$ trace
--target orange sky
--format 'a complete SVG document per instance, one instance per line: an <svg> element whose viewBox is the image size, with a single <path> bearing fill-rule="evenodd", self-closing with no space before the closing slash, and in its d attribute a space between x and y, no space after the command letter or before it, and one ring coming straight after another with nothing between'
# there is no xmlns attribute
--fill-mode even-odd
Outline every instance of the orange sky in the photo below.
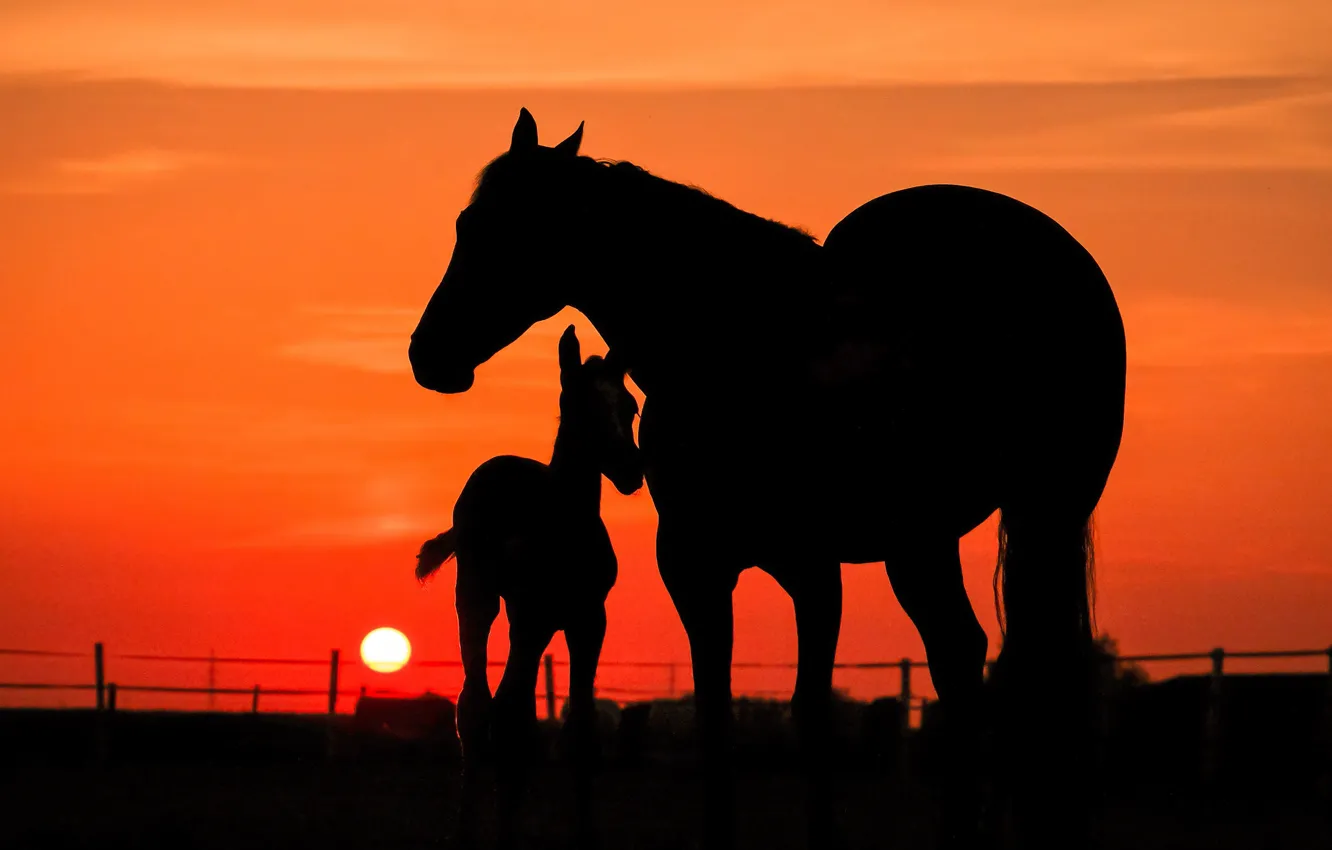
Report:
<svg viewBox="0 0 1332 850"><path fill-rule="evenodd" d="M554 339L569 319L598 347L587 321L570 312L538 327L479 371L475 390L448 398L418 388L407 370L405 339L448 261L455 217L480 166L504 148L519 106L529 106L551 142L586 119L585 153L635 162L821 236L855 206L881 193L923 182L966 182L1014 195L1054 216L1096 256L1116 290L1127 325L1130 358L1125 443L1100 512L1101 624L1131 652L1324 646L1332 639L1332 484L1332 155L1332 8L1325 3L1118 3L1113 13L1039 2L969 3L944 17L931 3L761 3L583 4L576 14L545 3L303 2L20 2L0 14L0 355L0 646L161 652L321 656L386 623L406 630L422 658L457 657L449 581L419 590L409 575L418 541L444 528L462 480L494 453L549 454L558 390ZM620 497L608 487L603 508L623 564L611 602L606 659L687 659L687 642L654 569L650 496ZM846 567L847 607L839 658L851 661L924 655L878 566ZM767 577L749 572L737 593L737 660L794 659L791 607ZM968 589L992 638L992 524L963 541ZM0 679L84 679L87 665L41 667L0 658ZM453 690L453 678L413 671L385 678L352 670L353 682ZM202 670L121 667L123 678L202 682ZM858 693L893 692L892 676L838 676ZM263 671L261 682L320 685L322 674ZM789 686L790 677L737 673L738 689ZM223 671L224 684L251 685L252 671Z"/></svg>

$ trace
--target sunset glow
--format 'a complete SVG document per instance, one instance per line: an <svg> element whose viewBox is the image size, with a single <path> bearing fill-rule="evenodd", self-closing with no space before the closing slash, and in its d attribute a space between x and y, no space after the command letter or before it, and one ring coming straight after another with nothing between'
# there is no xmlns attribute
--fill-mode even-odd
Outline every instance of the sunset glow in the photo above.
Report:
<svg viewBox="0 0 1332 850"><path fill-rule="evenodd" d="M570 309L538 325L478 370L474 389L449 398L417 387L407 366L407 338L450 259L456 221L484 164L505 148L520 106L532 110L549 145L586 120L585 154L629 161L822 237L846 214L875 195L927 182L967 183L1011 195L1051 215L1094 255L1114 288L1128 334L1125 440L1098 515L1099 625L1131 652L1327 647L1332 593L1332 99L1332 4L1324 0L1065 3L680 2L555 4L536 2L113 0L20 0L0 14L0 621L0 647L164 653L312 658L308 668L222 668L218 686L324 688L330 649L349 650L385 619L413 637L418 660L458 661L452 576L420 586L411 574L421 542L449 528L460 487L480 462L502 453L549 459L558 415L557 334L575 322L586 356L606 349L586 318ZM604 661L688 661L688 640L655 566L653 499L604 488L603 513L621 565L609 602ZM847 566L839 661L924 659L923 646L878 565ZM768 576L749 570L736 592L736 661L793 661L797 655L792 604ZM994 653L1000 640L991 598L996 529L993 517L961 542L965 581ZM91 660L1 663L0 681L87 681ZM111 660L120 682L197 683L204 674ZM401 687L457 695L457 668L411 664ZM836 684L862 696L893 692L888 674L839 670ZM598 685L665 689L666 676L605 666ZM737 669L735 691L789 689L794 676ZM492 630L491 659L505 658L504 619Z"/></svg>

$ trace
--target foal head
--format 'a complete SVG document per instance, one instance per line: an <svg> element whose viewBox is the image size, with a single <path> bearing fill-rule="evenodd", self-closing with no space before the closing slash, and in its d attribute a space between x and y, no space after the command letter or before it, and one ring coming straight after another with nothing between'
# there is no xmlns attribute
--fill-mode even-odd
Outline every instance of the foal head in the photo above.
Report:
<svg viewBox="0 0 1332 850"><path fill-rule="evenodd" d="M632 425L639 408L636 400L625 386L625 369L617 363L613 351L604 358L594 355L583 362L574 326L570 325L559 340L559 360L561 373L560 416L560 441L566 441L612 482L619 492L628 496L643 485L643 462L634 438Z"/></svg>

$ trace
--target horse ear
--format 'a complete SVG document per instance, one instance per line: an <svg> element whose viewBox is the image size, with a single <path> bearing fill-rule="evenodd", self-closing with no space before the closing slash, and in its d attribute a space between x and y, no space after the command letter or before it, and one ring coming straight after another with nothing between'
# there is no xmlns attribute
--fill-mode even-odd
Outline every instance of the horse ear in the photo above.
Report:
<svg viewBox="0 0 1332 850"><path fill-rule="evenodd" d="M510 152L526 151L535 149L538 145L537 127L534 118L524 106L521 110L512 134Z"/></svg>
<svg viewBox="0 0 1332 850"><path fill-rule="evenodd" d="M582 138L585 122L580 122L578 127L571 136L558 144L554 149L559 153L570 156L577 156Z"/></svg>
<svg viewBox="0 0 1332 850"><path fill-rule="evenodd" d="M582 364L580 344L575 331L575 326L571 324L563 333L559 342L559 364L562 372L569 371L576 369Z"/></svg>
<svg viewBox="0 0 1332 850"><path fill-rule="evenodd" d="M607 353L603 360L607 367L619 374L623 375L627 373L627 369L616 349L610 349Z"/></svg>

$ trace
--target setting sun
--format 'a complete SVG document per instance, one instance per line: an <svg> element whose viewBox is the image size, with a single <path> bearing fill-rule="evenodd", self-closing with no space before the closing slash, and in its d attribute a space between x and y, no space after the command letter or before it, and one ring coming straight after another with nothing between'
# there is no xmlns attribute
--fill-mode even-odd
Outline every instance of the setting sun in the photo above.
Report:
<svg viewBox="0 0 1332 850"><path fill-rule="evenodd" d="M388 627L381 627L369 632L362 641L360 652L363 662L372 670L383 673L390 673L401 669L409 660L411 653L410 643L404 634L396 629Z"/></svg>

